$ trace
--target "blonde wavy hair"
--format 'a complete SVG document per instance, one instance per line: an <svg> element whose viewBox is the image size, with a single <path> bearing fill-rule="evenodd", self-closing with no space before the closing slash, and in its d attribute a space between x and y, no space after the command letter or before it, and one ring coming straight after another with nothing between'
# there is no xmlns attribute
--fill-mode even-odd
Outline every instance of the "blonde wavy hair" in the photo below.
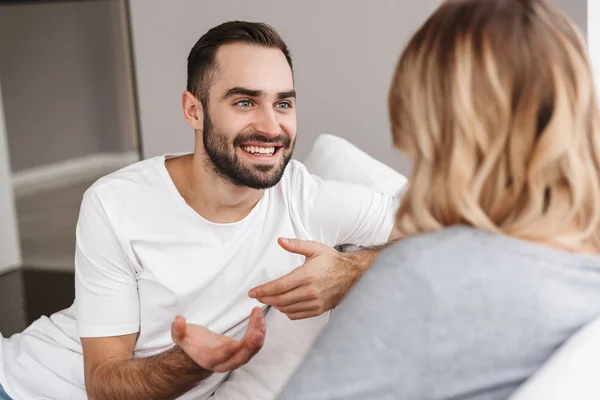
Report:
<svg viewBox="0 0 600 400"><path fill-rule="evenodd" d="M398 63L389 92L389 108L394 144L409 155L413 162L412 175L397 216L397 225L404 236L436 230L456 224L463 224L528 240L545 242L577 252L588 245L600 250L600 139L599 114L593 79L585 43L578 29L561 11L544 0L450 0L443 3L410 40Z"/></svg>

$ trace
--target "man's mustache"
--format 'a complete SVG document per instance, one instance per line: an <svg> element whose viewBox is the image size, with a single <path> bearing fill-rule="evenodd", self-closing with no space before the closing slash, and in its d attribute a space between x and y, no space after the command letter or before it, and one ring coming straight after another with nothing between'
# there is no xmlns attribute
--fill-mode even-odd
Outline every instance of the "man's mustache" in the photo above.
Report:
<svg viewBox="0 0 600 400"><path fill-rule="evenodd" d="M246 142L253 142L266 144L270 144L276 146L280 146L288 148L291 144L291 140L288 136L284 135L280 135L274 138L266 138L262 135L258 133L252 133L254 134L241 135L236 137L233 142L233 146L238 146Z"/></svg>

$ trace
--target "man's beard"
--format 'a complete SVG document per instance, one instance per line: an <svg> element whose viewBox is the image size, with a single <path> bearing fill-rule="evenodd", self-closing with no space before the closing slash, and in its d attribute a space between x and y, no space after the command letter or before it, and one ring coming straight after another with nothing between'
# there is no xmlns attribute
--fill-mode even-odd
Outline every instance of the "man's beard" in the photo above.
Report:
<svg viewBox="0 0 600 400"><path fill-rule="evenodd" d="M287 165L291 159L295 144L295 139L293 143L288 136L282 135L270 140L256 132L248 133L241 133L235 137L231 146L227 135L218 131L213 128L211 120L206 109L203 127L203 143L212 168L215 173L236 186L243 186L255 189L267 189L277 184L281 179ZM281 147L276 151L284 153L279 164L250 165L243 162L236 152L242 143L251 142L270 144Z"/></svg>

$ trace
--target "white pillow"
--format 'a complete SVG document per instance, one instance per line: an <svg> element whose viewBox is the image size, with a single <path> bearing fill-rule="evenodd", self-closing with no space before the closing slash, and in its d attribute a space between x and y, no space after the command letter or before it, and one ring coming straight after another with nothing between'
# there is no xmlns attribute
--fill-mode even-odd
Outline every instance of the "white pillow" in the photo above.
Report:
<svg viewBox="0 0 600 400"><path fill-rule="evenodd" d="M310 152L304 161L305 165L310 172L326 180L335 180L348 182L364 186L379 192L395 196L399 193L408 181L403 175L379 161L375 159L346 140L336 136L323 134L316 139Z"/></svg>
<svg viewBox="0 0 600 400"><path fill-rule="evenodd" d="M526 382L511 396L510 400L596 400L600 399L600 319L597 319L572 336L550 359L537 373Z"/></svg>

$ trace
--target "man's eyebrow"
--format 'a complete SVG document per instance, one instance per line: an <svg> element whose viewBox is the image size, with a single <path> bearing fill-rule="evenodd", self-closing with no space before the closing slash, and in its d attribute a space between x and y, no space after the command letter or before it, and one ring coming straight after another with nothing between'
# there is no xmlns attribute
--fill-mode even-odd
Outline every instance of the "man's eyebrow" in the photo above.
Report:
<svg viewBox="0 0 600 400"><path fill-rule="evenodd" d="M242 95L255 98L260 97L264 94L264 92L260 90L256 90L240 87L236 87L229 89L226 94L221 99L225 100L236 95Z"/></svg>
<svg viewBox="0 0 600 400"><path fill-rule="evenodd" d="M235 87L228 90L226 94L222 98L222 100L226 100L231 97L238 95L241 95L253 98L257 98L265 96L265 92L261 90L252 89L241 87ZM290 98L296 98L296 91L292 89L292 90L277 93L277 98L278 100Z"/></svg>
<svg viewBox="0 0 600 400"><path fill-rule="evenodd" d="M294 90L288 90L290 91L280 92L276 95L279 100L283 99L292 98L296 98L296 91Z"/></svg>

